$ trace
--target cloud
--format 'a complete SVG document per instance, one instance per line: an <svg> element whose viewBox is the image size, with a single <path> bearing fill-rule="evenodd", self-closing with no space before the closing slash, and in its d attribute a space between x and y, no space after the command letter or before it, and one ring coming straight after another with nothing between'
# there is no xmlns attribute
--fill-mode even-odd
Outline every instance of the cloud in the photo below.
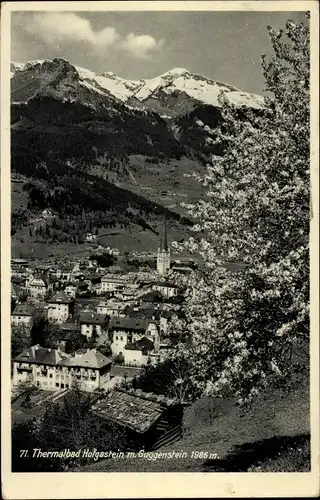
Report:
<svg viewBox="0 0 320 500"><path fill-rule="evenodd" d="M130 33L123 41L121 45L123 49L127 50L129 52L134 56L142 59L146 59L150 56L152 52L160 50L164 43L163 39L158 41L151 36L147 35L137 35Z"/></svg>
<svg viewBox="0 0 320 500"><path fill-rule="evenodd" d="M159 50L163 44L163 40L158 41L149 35L135 35L134 33L124 36L117 32L115 28L106 26L99 31L95 31L92 26L90 21L73 12L52 12L48 13L34 13L30 22L23 27L28 33L34 36L44 43L53 44L61 44L64 42L85 43L91 46L94 50L99 51L108 47L112 47L117 50L127 51L133 56L137 58L146 59L154 52Z"/></svg>
<svg viewBox="0 0 320 500"><path fill-rule="evenodd" d="M51 43L67 41L82 42L87 42L91 44L95 47L104 47L112 45L120 38L113 27L106 27L100 31L95 32L92 28L90 21L83 18L76 14L68 12L53 12L51 13L35 13L30 24L25 27L30 34L36 35L43 41L47 43Z"/></svg>

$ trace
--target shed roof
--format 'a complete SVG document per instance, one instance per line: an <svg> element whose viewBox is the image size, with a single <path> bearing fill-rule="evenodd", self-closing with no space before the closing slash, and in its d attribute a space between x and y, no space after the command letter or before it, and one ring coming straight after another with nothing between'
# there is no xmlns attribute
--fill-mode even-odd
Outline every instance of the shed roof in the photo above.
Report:
<svg viewBox="0 0 320 500"><path fill-rule="evenodd" d="M162 415L163 409L159 403L141 398L135 395L115 390L107 394L105 398L99 401L92 407L92 411L97 415L134 430L141 434L147 431Z"/></svg>

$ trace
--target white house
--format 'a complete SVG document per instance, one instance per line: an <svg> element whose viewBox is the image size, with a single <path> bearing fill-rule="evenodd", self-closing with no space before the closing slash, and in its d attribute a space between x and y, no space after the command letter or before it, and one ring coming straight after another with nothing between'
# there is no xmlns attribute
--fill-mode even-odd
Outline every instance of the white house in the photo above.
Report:
<svg viewBox="0 0 320 500"><path fill-rule="evenodd" d="M121 255L120 254L120 250L117 248L112 248L111 251L112 255L117 256Z"/></svg>
<svg viewBox="0 0 320 500"><path fill-rule="evenodd" d="M97 308L97 312L98 314L107 315L111 317L116 316L120 316L124 307L122 302L109 301L107 302L102 301L98 303Z"/></svg>
<svg viewBox="0 0 320 500"><path fill-rule="evenodd" d="M97 236L94 234L90 232L89 231L86 235L85 241L90 242L95 242L97 240Z"/></svg>
<svg viewBox="0 0 320 500"><path fill-rule="evenodd" d="M152 320L126 317L113 317L110 321L108 329L112 340L111 346L112 354L117 356L121 351L124 355L124 349L127 344L132 344L144 337L148 337L153 343L156 350L160 342L160 337L158 328L156 322Z"/></svg>
<svg viewBox="0 0 320 500"><path fill-rule="evenodd" d="M76 295L77 287L73 284L67 284L64 290L64 292L68 298L75 299Z"/></svg>
<svg viewBox="0 0 320 500"><path fill-rule="evenodd" d="M33 298L40 299L40 300L44 298L46 294L47 290L47 283L45 279L40 276L35 275L31 275L26 283L26 289L29 295Z"/></svg>
<svg viewBox="0 0 320 500"><path fill-rule="evenodd" d="M141 339L133 343L128 343L125 347L122 353L124 357L124 364L127 365L142 366L147 364L149 358L151 362L150 355L154 349L154 344L150 339L146 337L142 337Z"/></svg>
<svg viewBox="0 0 320 500"><path fill-rule="evenodd" d="M71 388L74 383L77 383L82 390L90 392L103 387L110 379L110 371L112 361L95 349L81 349L77 351L74 356L69 355L57 349L44 348L36 345L26 349L14 359L13 368L13 385L16 386L22 383L29 382L43 389L53 390L57 391L62 389Z"/></svg>
<svg viewBox="0 0 320 500"><path fill-rule="evenodd" d="M66 322L69 317L73 314L74 308L74 300L66 295L65 293L56 293L48 302L48 308L47 312L48 316L48 321L52 323L58 323L60 324Z"/></svg>
<svg viewBox="0 0 320 500"><path fill-rule="evenodd" d="M33 310L29 305L23 304L18 304L11 315L11 322L12 326L19 327L32 328L33 322Z"/></svg>
<svg viewBox="0 0 320 500"><path fill-rule="evenodd" d="M101 277L101 291L102 293L111 292L122 291L126 286L126 282L124 277L113 275L107 274Z"/></svg>
<svg viewBox="0 0 320 500"><path fill-rule="evenodd" d="M152 289L156 291L159 291L164 297L169 298L176 296L178 293L178 288L176 285L166 282L159 282L152 285Z"/></svg>
<svg viewBox="0 0 320 500"><path fill-rule="evenodd" d="M85 336L89 339L94 335L99 336L107 329L108 321L108 317L105 315L92 312L88 311L89 312L83 312L80 317L79 322L81 330L81 334Z"/></svg>

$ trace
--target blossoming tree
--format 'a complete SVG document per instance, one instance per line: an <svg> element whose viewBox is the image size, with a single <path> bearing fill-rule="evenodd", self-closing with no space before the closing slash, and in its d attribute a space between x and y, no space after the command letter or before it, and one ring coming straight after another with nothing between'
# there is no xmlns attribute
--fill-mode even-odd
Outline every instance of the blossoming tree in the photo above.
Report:
<svg viewBox="0 0 320 500"><path fill-rule="evenodd" d="M249 400L273 379L289 376L293 368L292 353L308 349L309 327L309 121L309 22L298 24L288 21L285 28L278 33L268 27L274 54L270 61L262 56L262 67L269 96L264 110L248 112L234 108L221 97L223 124L216 132L215 140L224 148L223 156L213 158L204 175L197 178L205 187L207 196L196 204L186 206L195 223L194 227L195 235L185 244L189 251L200 253L206 263L206 269L189 280L189 293L183 319L176 319L172 324L173 330L180 331L184 339L177 350L191 362L189 375L196 389L211 395L237 395L240 401ZM227 261L243 262L242 270L235 272L224 270L223 265Z"/></svg>

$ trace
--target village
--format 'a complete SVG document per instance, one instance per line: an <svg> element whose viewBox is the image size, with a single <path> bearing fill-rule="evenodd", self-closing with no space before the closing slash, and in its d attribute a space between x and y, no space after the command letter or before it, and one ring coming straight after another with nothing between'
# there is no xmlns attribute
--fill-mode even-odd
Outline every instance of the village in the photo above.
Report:
<svg viewBox="0 0 320 500"><path fill-rule="evenodd" d="M83 391L104 396L100 403L94 406L95 413L146 435L150 429L163 420L163 408L180 406L172 412L181 416L181 402L169 400L164 397L134 391L133 383L145 366L154 365L166 359L175 348L175 341L168 328L171 315L179 310L184 300L184 289L178 287L174 278L178 273L185 276L194 272L196 265L191 261L173 260L168 242L166 220L164 222L154 269L123 272L120 266L105 268L94 259L90 259L73 262L39 262L12 258L11 311L11 334L21 336L25 347L25 337L30 339L29 345L17 353L12 353L12 393L13 419L23 420L28 412L25 408L23 393L31 394L35 409L41 408L44 401L59 402L74 386ZM111 255L121 262L119 250L108 248L103 249L103 255ZM31 343L36 330L40 336L40 341L36 344ZM173 428L177 431L177 418L173 417ZM44 336L50 331L50 340ZM168 429L166 424L162 433ZM46 324L46 331L41 331Z"/></svg>

